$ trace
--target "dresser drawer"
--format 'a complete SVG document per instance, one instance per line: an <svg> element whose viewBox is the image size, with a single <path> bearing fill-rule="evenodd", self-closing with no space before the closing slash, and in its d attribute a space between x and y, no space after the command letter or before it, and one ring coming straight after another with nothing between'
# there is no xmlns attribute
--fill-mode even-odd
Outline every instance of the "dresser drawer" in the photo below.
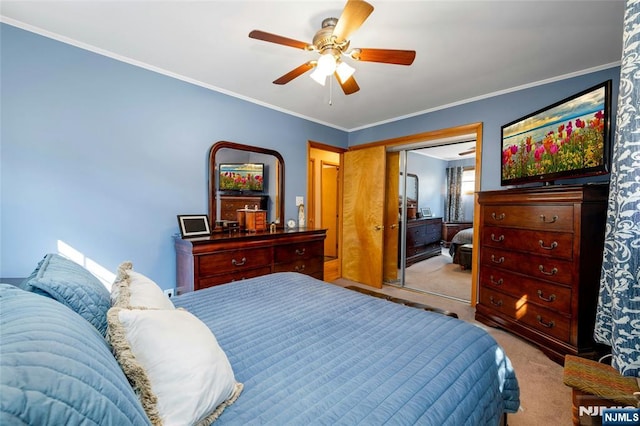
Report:
<svg viewBox="0 0 640 426"><path fill-rule="evenodd" d="M551 204L547 205L488 205L483 208L483 223L486 225L492 225L510 227L524 227L530 229L557 231L573 231L574 227L573 214L573 205L556 205Z"/></svg>
<svg viewBox="0 0 640 426"><path fill-rule="evenodd" d="M481 260L481 264L491 267L498 267L505 270L516 271L525 275L567 285L571 285L573 281L573 264L571 261L554 258L533 255L514 251L502 250L484 246L480 253Z"/></svg>
<svg viewBox="0 0 640 426"><path fill-rule="evenodd" d="M427 243L427 231L426 227L422 226L414 226L416 227L411 227L407 229L407 238L406 243L407 247L421 246Z"/></svg>
<svg viewBox="0 0 640 426"><path fill-rule="evenodd" d="M262 268L250 269L245 269L224 274L217 275L204 278L201 278L196 285L195 291L205 288L217 285L224 284L245 279L266 275L271 273L271 267L260 267Z"/></svg>
<svg viewBox="0 0 640 426"><path fill-rule="evenodd" d="M305 242L283 245L276 246L275 251L274 260L276 263L293 261L301 259L308 259L318 257L322 258L324 255L324 241L317 241L315 242Z"/></svg>
<svg viewBox="0 0 640 426"><path fill-rule="evenodd" d="M498 268L490 267L486 267L481 269L480 282L480 286L488 289L492 289L501 291L517 298L537 305L562 312L569 315L571 311L571 289L568 287L561 286L503 270Z"/></svg>
<svg viewBox="0 0 640 426"><path fill-rule="evenodd" d="M519 322L565 342L569 342L570 336L570 327L571 319L563 315L535 305L531 303L528 303L521 298L515 298L499 292L490 290L485 288L481 288L480 295L480 303L492 309L500 312L514 319Z"/></svg>
<svg viewBox="0 0 640 426"><path fill-rule="evenodd" d="M529 253L536 255L550 256L567 259L572 259L573 255L573 233L548 232L496 227L487 226L483 228L482 232L481 243L483 246L492 247L510 250L516 250Z"/></svg>
<svg viewBox="0 0 640 426"><path fill-rule="evenodd" d="M317 256L313 258L301 259L288 262L276 264L274 272L297 272L309 275L314 275L320 272L323 272L324 264L323 258Z"/></svg>
<svg viewBox="0 0 640 426"><path fill-rule="evenodd" d="M243 249L224 251L198 256L197 270L197 276L204 277L245 269L250 269L267 266L271 266L272 252L271 248L255 248L253 249Z"/></svg>

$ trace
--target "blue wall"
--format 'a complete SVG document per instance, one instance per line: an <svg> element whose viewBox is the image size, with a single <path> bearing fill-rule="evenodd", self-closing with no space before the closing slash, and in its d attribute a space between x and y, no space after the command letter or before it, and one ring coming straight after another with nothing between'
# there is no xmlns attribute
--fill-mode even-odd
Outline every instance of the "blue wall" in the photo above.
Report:
<svg viewBox="0 0 640 426"><path fill-rule="evenodd" d="M121 261L133 260L135 269L151 277L165 289L175 286L175 258L172 235L178 232L176 214L207 212L207 156L210 146L219 139L274 149L282 154L286 163L285 211L295 211L295 195L306 194L307 140L343 147L476 122L484 122L482 189L499 188L500 125L610 78L614 80L614 105L617 98L619 67L349 133L304 120L58 42L5 24L0 24L1 109L0 152L0 277L24 277L32 271L37 261L47 252L57 252L59 240L113 272Z"/></svg>
<svg viewBox="0 0 640 426"><path fill-rule="evenodd" d="M446 172L447 162L428 156L419 154L409 151L407 154L407 172L416 174L419 178L418 185L419 190L418 201L418 208L430 208L432 213L433 217L444 217L444 201L446 185Z"/></svg>
<svg viewBox="0 0 640 426"><path fill-rule="evenodd" d="M135 269L149 276L164 288L175 286L175 257L172 235L178 231L176 215L206 213L208 183L207 168L208 150L215 141L225 140L275 149L283 155L285 162L285 211L296 212L295 195L306 195L306 160L308 139L346 148L347 133L282 113L105 57L7 25L0 26L1 76L1 214L0 277L26 277L45 253L58 251L58 241L62 241L91 260L114 272L123 260L132 260Z"/></svg>

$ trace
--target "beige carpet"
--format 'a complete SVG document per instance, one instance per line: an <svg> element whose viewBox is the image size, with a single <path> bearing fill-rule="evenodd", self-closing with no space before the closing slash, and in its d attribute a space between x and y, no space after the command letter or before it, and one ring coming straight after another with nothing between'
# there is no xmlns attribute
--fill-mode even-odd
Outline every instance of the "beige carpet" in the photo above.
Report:
<svg viewBox="0 0 640 426"><path fill-rule="evenodd" d="M422 291L426 291L459 299L470 301L471 285L471 271L468 269L462 270L459 264L452 264L452 259L448 253L448 249L443 249L442 254L422 261L409 266L405 271L405 287Z"/></svg>
<svg viewBox="0 0 640 426"><path fill-rule="evenodd" d="M552 361L536 347L513 335L502 330L484 326L474 320L475 309L468 304L445 298L385 285L381 290L375 290L400 298L407 299L457 313L460 319L470 322L488 331L504 349L506 353L511 360L519 382L521 405L519 412L515 414L509 414L508 421L509 426L527 426L550 425L558 426L571 425L571 390L562 383L563 367ZM367 288L371 288L348 280L338 279L333 283L342 286L357 285Z"/></svg>

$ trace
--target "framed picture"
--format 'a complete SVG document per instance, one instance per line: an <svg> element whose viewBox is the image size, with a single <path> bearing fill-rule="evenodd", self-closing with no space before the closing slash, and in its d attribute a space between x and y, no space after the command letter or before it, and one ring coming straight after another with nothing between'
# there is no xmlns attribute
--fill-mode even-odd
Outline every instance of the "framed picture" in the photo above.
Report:
<svg viewBox="0 0 640 426"><path fill-rule="evenodd" d="M206 236L210 235L210 230L208 217L205 213L204 215L179 215L177 216L182 238L196 237L201 236Z"/></svg>
<svg viewBox="0 0 640 426"><path fill-rule="evenodd" d="M422 208L420 209L421 211L422 217L432 217L432 213L430 209L431 208Z"/></svg>

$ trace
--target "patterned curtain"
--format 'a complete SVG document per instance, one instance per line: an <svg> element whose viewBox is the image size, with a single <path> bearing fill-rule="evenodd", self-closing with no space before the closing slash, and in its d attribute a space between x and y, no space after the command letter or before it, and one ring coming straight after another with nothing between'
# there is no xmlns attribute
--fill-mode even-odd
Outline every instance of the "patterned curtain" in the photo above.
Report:
<svg viewBox="0 0 640 426"><path fill-rule="evenodd" d="M624 20L623 48L615 139L612 151L612 167L602 270L594 336L597 341L611 346L612 356L612 366L627 376L640 376L640 107L640 0L628 0Z"/></svg>
<svg viewBox="0 0 640 426"><path fill-rule="evenodd" d="M461 197L463 167L459 166L446 168L447 178L447 193L445 209L445 221L458 221L463 219L463 209Z"/></svg>

